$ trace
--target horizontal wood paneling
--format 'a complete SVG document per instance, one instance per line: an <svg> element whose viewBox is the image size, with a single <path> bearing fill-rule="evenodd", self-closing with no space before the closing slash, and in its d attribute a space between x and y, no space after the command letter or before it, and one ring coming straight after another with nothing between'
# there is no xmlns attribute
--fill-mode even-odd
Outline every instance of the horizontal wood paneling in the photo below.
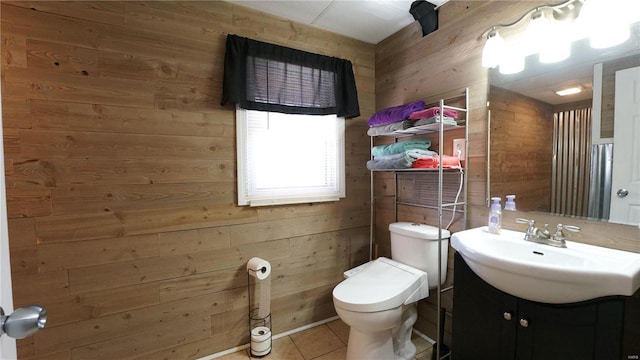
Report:
<svg viewBox="0 0 640 360"><path fill-rule="evenodd" d="M128 286L94 292L88 292L81 294L61 296L55 299L50 299L47 304L48 320L60 325L67 324L90 319L96 317L120 313L159 304L158 287L157 283L152 283L143 285Z"/></svg>
<svg viewBox="0 0 640 360"><path fill-rule="evenodd" d="M497 196L506 199L506 194L517 194L517 208L528 211L540 211L549 212L551 208L551 182L553 151L553 112L552 105L535 100L510 91L492 86L490 90L491 130L491 140L490 144L491 158L490 164L491 196Z"/></svg>
<svg viewBox="0 0 640 360"><path fill-rule="evenodd" d="M49 310L48 326L34 337L17 342L20 359L194 359L248 342L246 261L256 255L273 262L272 308L276 334L335 315L330 291L342 278L342 272L369 259L369 173L364 165L368 157L367 117L375 110L375 46L220 1L151 1L1 2L3 125L11 255L15 306L38 302ZM235 108L220 106L226 34L231 33L353 61L362 116L346 122L347 197L339 202L253 208L236 206Z"/></svg>
<svg viewBox="0 0 640 360"><path fill-rule="evenodd" d="M24 118L31 120L34 129L64 130L107 133L143 134L226 137L235 137L235 114L227 110L217 109L206 112L160 111L155 109L137 108L92 104L57 102L42 100L30 100L30 114Z"/></svg>
<svg viewBox="0 0 640 360"><path fill-rule="evenodd" d="M124 12L124 4L120 2L86 1L67 4L62 4L58 2L25 1L12 3L12 5L65 16L77 17L101 23L116 25L122 25L125 19Z"/></svg>
<svg viewBox="0 0 640 360"><path fill-rule="evenodd" d="M46 159L14 159L11 170L14 176L11 180L14 187L52 187L76 184L90 184L94 185L176 183L224 181L233 181L235 177L235 160L206 160L190 159L186 160L166 159L94 159L79 158L63 159Z"/></svg>
<svg viewBox="0 0 640 360"><path fill-rule="evenodd" d="M234 245L256 243L281 238L285 238L336 230L340 229L367 226L369 222L367 217L368 212L361 211L359 213L313 216L294 218L249 224L244 226L235 226L230 228L231 244Z"/></svg>
<svg viewBox="0 0 640 360"><path fill-rule="evenodd" d="M206 137L165 135L121 134L116 137L109 133L105 134L86 132L77 132L38 130L24 130L20 135L20 156L26 158L74 158L109 159L155 159L159 158L189 160L189 159L210 160L229 159L235 155L235 139L228 137Z"/></svg>
<svg viewBox="0 0 640 360"><path fill-rule="evenodd" d="M4 84L8 93L15 92L26 92L30 99L35 99L70 102L94 103L135 107L136 105L152 107L154 102L153 89L151 85L145 82L141 86L133 80L113 78L106 82L90 74L72 75L36 68L32 71L28 68L8 68L4 73Z"/></svg>
<svg viewBox="0 0 640 360"><path fill-rule="evenodd" d="M75 348L70 352L73 359L81 359L90 360L98 358L111 359L117 358L121 356L122 352L126 352L131 357L139 356L141 354L146 354L157 349L157 344L161 343L169 347L178 347L187 340L196 340L207 339L210 335L210 318L206 317L198 318L197 314L193 319L184 314L186 319L180 319L172 320L168 323L154 328L150 330L138 333L133 336L129 336L112 339L92 345ZM176 327L185 329L185 331L173 331Z"/></svg>
<svg viewBox="0 0 640 360"><path fill-rule="evenodd" d="M47 336L35 337L35 343L36 353L48 351L62 345L68 348L76 348L115 338L122 340L127 337L127 333L113 333L113 329L125 329L132 334L128 337L135 337L153 329L162 328L167 324L187 318L197 319L219 313L224 311L226 295L224 291L219 293L196 297L185 300L164 303L151 307L147 307L133 311L103 316L74 323L59 326ZM192 330L184 328L185 333Z"/></svg>
<svg viewBox="0 0 640 360"><path fill-rule="evenodd" d="M81 212L109 212L146 209L150 207L159 208L174 208L186 205L202 205L200 206L231 204L235 199L235 191L230 189L233 185L228 182L215 182L213 183L190 183L187 189L184 183L158 184L134 184L95 186L91 185L80 185L62 186L51 189L51 209L52 215L63 215Z"/></svg>
<svg viewBox="0 0 640 360"><path fill-rule="evenodd" d="M48 245L38 245L37 250L38 268L40 272L56 270L69 269L80 267L103 264L107 264L137 259L159 256L160 252L157 233L156 234L144 235L77 242L71 242Z"/></svg>

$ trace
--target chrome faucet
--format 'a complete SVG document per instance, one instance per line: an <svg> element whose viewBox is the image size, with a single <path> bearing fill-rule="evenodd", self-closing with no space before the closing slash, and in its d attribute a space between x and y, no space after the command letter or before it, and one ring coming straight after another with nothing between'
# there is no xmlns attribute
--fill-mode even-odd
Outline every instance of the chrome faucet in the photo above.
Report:
<svg viewBox="0 0 640 360"><path fill-rule="evenodd" d="M552 236L548 245L559 247L566 248L565 236L563 230L567 230L573 232L579 232L580 228L576 226L569 225L557 224L556 231L553 236Z"/></svg>
<svg viewBox="0 0 640 360"><path fill-rule="evenodd" d="M524 240L547 245L558 247L566 248L565 236L563 230L566 230L574 232L579 232L580 228L576 226L557 224L556 231L552 236L548 230L549 224L544 224L544 228L541 230L536 228L534 220L518 218L516 220L517 223L524 223L528 225Z"/></svg>
<svg viewBox="0 0 640 360"><path fill-rule="evenodd" d="M516 218L516 222L519 223L525 223L529 225L525 234L525 239L523 240L537 242L536 239L538 239L539 235L539 231L536 227L535 224L535 220L531 220L520 218Z"/></svg>

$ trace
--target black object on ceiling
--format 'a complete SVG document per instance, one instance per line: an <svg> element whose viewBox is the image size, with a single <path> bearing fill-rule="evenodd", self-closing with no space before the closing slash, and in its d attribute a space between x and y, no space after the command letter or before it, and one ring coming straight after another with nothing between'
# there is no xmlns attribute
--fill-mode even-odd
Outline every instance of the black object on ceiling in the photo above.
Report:
<svg viewBox="0 0 640 360"><path fill-rule="evenodd" d="M412 3L409 11L412 15L420 24L422 28L423 36L424 36L438 29L438 12L436 9L436 5L424 0L417 0Z"/></svg>

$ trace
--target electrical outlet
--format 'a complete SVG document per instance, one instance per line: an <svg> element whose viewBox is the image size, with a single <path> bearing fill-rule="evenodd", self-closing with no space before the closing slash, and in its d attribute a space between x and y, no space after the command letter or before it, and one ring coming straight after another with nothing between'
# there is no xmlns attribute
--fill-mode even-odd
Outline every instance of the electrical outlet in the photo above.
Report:
<svg viewBox="0 0 640 360"><path fill-rule="evenodd" d="M453 154L454 156L458 155L461 160L463 160L466 158L466 143L465 139L453 139Z"/></svg>

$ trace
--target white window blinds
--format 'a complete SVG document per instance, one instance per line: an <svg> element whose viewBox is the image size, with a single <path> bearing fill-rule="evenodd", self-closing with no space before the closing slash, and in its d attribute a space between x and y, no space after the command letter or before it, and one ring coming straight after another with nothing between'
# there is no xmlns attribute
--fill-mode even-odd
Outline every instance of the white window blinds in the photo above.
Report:
<svg viewBox="0 0 640 360"><path fill-rule="evenodd" d="M327 201L335 201L345 196L344 159L344 119L333 115L306 115L286 114L253 110L237 109L238 187L238 204L256 206Z"/></svg>

